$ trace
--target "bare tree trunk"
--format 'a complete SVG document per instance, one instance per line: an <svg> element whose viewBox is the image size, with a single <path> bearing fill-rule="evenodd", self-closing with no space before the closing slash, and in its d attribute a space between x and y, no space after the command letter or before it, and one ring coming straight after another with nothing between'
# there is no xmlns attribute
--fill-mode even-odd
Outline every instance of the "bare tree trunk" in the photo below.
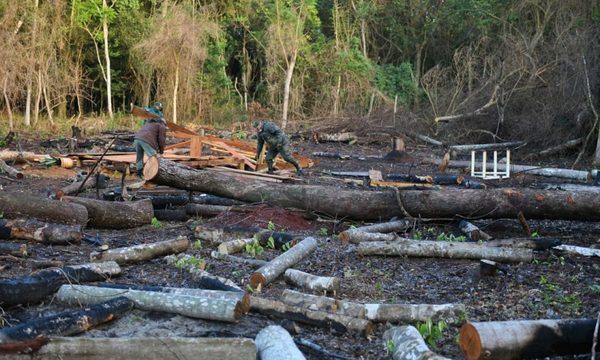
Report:
<svg viewBox="0 0 600 360"><path fill-rule="evenodd" d="M275 360L279 359L294 360L304 360L305 358L301 351L297 347L290 335L284 328L278 325L272 325L264 328L258 333L255 339L256 347L257 352L261 360Z"/></svg>
<svg viewBox="0 0 600 360"><path fill-rule="evenodd" d="M3 95L9 119L9 129L12 130L14 129L14 122L12 109L10 104L10 100L8 96L7 91L8 78L4 78L3 89Z"/></svg>
<svg viewBox="0 0 600 360"><path fill-rule="evenodd" d="M282 129L285 130L287 126L288 119L289 101L291 90L291 83L296 62L297 54L297 49L296 49L289 60L286 71L285 75L284 92L283 109L282 118Z"/></svg>
<svg viewBox="0 0 600 360"><path fill-rule="evenodd" d="M176 125L177 121L177 104L178 92L179 84L180 70L179 61L175 62L177 63L175 70L175 79L173 93L173 111L172 120Z"/></svg>
<svg viewBox="0 0 600 360"><path fill-rule="evenodd" d="M102 20L103 37L104 43L104 51L106 67L106 76L107 102L107 108L110 119L112 120L114 116L113 114L112 99L112 86L111 63L109 49L109 36L108 21L105 14ZM105 12L108 8L107 0L103 0L103 9Z"/></svg>

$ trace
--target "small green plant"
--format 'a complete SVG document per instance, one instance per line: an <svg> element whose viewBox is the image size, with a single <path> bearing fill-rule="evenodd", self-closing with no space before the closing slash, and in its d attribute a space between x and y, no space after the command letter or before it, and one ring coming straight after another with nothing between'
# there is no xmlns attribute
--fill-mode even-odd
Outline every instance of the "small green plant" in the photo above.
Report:
<svg viewBox="0 0 600 360"><path fill-rule="evenodd" d="M423 338L426 343L433 349L437 349L437 344L441 339L445 330L449 327L446 322L442 320L434 324L430 318L426 322L417 324L417 329Z"/></svg>
<svg viewBox="0 0 600 360"><path fill-rule="evenodd" d="M415 230L413 236L414 239L417 240L422 240L423 238L423 233L419 230Z"/></svg>
<svg viewBox="0 0 600 360"><path fill-rule="evenodd" d="M378 293L382 293L383 291L383 284L381 282L377 282L375 285L375 289Z"/></svg>
<svg viewBox="0 0 600 360"><path fill-rule="evenodd" d="M232 134L232 138L241 140L245 140L247 138L247 134L246 132L241 130L238 130Z"/></svg>
<svg viewBox="0 0 600 360"><path fill-rule="evenodd" d="M0 212L0 219L4 218L3 217L3 212Z"/></svg>
<svg viewBox="0 0 600 360"><path fill-rule="evenodd" d="M284 252L288 250L293 246L291 241L289 241L285 243L282 247L282 249Z"/></svg>
<svg viewBox="0 0 600 360"><path fill-rule="evenodd" d="M539 233L537 231L533 231L531 234L531 238L537 238L539 237Z"/></svg>
<svg viewBox="0 0 600 360"><path fill-rule="evenodd" d="M600 285L596 284L592 285L590 285L590 289L592 292L593 293L597 295L600 295Z"/></svg>
<svg viewBox="0 0 600 360"><path fill-rule="evenodd" d="M267 241L267 247L273 249L275 249L275 241L273 237L271 236L270 235Z"/></svg>
<svg viewBox="0 0 600 360"><path fill-rule="evenodd" d="M327 236L328 234L328 229L324 227L320 228L319 234L322 236Z"/></svg>
<svg viewBox="0 0 600 360"><path fill-rule="evenodd" d="M200 239L195 240L192 247L197 250L202 249L202 243Z"/></svg>
<svg viewBox="0 0 600 360"><path fill-rule="evenodd" d="M204 270L206 266L205 260L194 256L188 256L180 258L176 261L175 266L181 269L187 269L196 268Z"/></svg>
<svg viewBox="0 0 600 360"><path fill-rule="evenodd" d="M467 239L466 238L464 235L458 236L453 235L455 234L447 234L443 232L437 235L436 239L439 241L459 242L463 242Z"/></svg>
<svg viewBox="0 0 600 360"><path fill-rule="evenodd" d="M151 224L154 228L159 229L162 227L162 223L155 217L153 217L151 221Z"/></svg>
<svg viewBox="0 0 600 360"><path fill-rule="evenodd" d="M256 238L255 238L252 243L248 244L246 244L245 249L247 253L254 257L258 256L264 252L264 249L260 244Z"/></svg>
<svg viewBox="0 0 600 360"><path fill-rule="evenodd" d="M269 221L267 225L267 229L271 231L275 231L275 224L271 221Z"/></svg>
<svg viewBox="0 0 600 360"><path fill-rule="evenodd" d="M389 339L388 341L387 339L385 346L386 344L386 351L388 355L393 354L396 348L396 345L393 340Z"/></svg>

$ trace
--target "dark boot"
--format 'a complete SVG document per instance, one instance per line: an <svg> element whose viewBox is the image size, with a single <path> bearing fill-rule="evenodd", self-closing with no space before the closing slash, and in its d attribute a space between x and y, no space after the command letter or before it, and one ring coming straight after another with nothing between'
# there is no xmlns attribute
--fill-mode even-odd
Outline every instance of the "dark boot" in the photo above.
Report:
<svg viewBox="0 0 600 360"><path fill-rule="evenodd" d="M267 174L274 174L273 163L268 163L268 169Z"/></svg>
<svg viewBox="0 0 600 360"><path fill-rule="evenodd" d="M143 169L139 169L138 171L137 169L137 177L141 179L143 179Z"/></svg>

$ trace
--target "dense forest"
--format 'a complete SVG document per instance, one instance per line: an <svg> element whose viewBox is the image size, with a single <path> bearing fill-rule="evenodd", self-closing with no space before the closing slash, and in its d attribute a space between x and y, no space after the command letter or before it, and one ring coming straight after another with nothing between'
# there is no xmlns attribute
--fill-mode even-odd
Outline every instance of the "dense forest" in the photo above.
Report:
<svg viewBox="0 0 600 360"><path fill-rule="evenodd" d="M295 127L301 124L331 124L351 119L375 125L405 127L457 141L523 140L544 146L575 140L592 152L598 142L600 83L600 6L595 0L289 0L5 0L0 2L0 87L0 123L11 129L67 128L74 124L84 124L85 119L102 119L103 126L114 127L127 115L131 103L142 105L161 100L168 118L179 123L218 125L244 123L257 116L272 117L284 127Z"/></svg>

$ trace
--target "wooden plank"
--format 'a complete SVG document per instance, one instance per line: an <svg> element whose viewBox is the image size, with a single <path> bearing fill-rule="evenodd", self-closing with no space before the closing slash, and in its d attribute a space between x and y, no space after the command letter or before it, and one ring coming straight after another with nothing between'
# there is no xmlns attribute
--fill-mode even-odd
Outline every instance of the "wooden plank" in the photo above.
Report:
<svg viewBox="0 0 600 360"><path fill-rule="evenodd" d="M199 136L194 136L191 138L190 151L190 156L195 157L200 157L202 154L202 144L201 137Z"/></svg>
<svg viewBox="0 0 600 360"><path fill-rule="evenodd" d="M191 145L191 140L187 140L176 144L173 144L165 146L165 150L168 150L176 148L186 147Z"/></svg>
<svg viewBox="0 0 600 360"><path fill-rule="evenodd" d="M371 186L380 187L390 187L411 188L417 189L422 188L433 188L433 184L412 183L410 182L400 182L378 181L371 181L370 184Z"/></svg>

